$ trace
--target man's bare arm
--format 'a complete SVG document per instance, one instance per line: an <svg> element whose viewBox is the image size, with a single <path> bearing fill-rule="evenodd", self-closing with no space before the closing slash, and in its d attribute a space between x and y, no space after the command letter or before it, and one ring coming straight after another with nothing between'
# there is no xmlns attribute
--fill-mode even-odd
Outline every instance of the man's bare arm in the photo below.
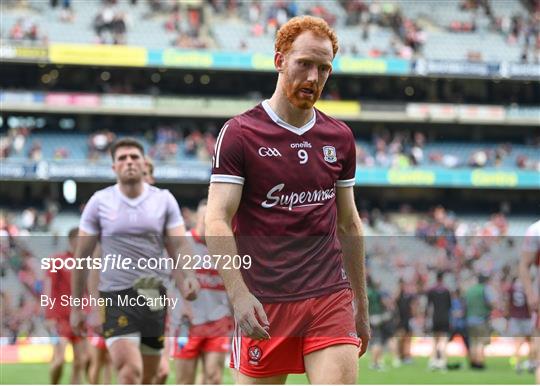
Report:
<svg viewBox="0 0 540 386"><path fill-rule="evenodd" d="M528 303L533 312L538 306L538 296L534 290L530 272L530 267L533 265L535 256L533 252L523 251L519 265L519 278L524 288Z"/></svg>
<svg viewBox="0 0 540 386"><path fill-rule="evenodd" d="M98 235L93 235L80 230L79 229L74 258L87 258L88 256L93 257L93 253L98 241ZM72 282L71 290L73 298L80 298L84 296L84 293L87 287L88 273L88 268L83 264L81 269L72 270Z"/></svg>
<svg viewBox="0 0 540 386"><path fill-rule="evenodd" d="M362 223L355 205L353 187L347 187L345 188L337 188L337 198L336 196L338 216L337 221L337 233L342 247L344 266L352 288L355 298L354 300L357 312L356 317L356 324L357 332L362 340L361 356L365 353L370 336L366 282L365 259L363 231Z"/></svg>
<svg viewBox="0 0 540 386"><path fill-rule="evenodd" d="M184 298L188 300L194 300L196 297L200 287L195 275L193 271L182 269L182 262L177 260L181 259L181 255L188 256L194 256L194 249L192 244L188 240L186 236L186 230L184 225L183 225L166 230L165 247L170 257L177 262L178 269L173 269L172 274L175 280L177 286L180 290Z"/></svg>
<svg viewBox="0 0 540 386"><path fill-rule="evenodd" d="M242 193L242 186L237 184L221 183L212 183L210 187L205 222L206 235L205 236L210 255L235 256L238 252L232 229L232 220L239 206ZM267 339L269 335L259 321L267 327L268 323L262 304L251 294L244 281L240 270L234 269L224 269L221 263L217 267L224 282L225 287L234 310L236 319L245 333L255 339Z"/></svg>
<svg viewBox="0 0 540 386"><path fill-rule="evenodd" d="M79 229L76 247L74 257L79 259L88 257L92 258L94 250L98 241L98 235L93 235L85 232ZM79 299L83 297L87 286L88 274L88 269L84 264L81 269L72 270L71 285L71 294L73 298ZM82 309L77 307L72 307L70 319L71 324L74 334L77 335L82 336L86 334L86 316Z"/></svg>

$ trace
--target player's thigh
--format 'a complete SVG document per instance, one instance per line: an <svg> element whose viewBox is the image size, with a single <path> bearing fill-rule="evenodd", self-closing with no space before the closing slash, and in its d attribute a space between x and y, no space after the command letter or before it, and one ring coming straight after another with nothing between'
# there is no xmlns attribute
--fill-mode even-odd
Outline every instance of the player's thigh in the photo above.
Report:
<svg viewBox="0 0 540 386"><path fill-rule="evenodd" d="M358 347L352 344L340 344L327 347L313 352L304 356L305 369L310 383L315 384L353 384L357 382L358 368Z"/></svg>
<svg viewBox="0 0 540 386"><path fill-rule="evenodd" d="M253 384L285 384L288 374L281 374L268 377L251 377L236 371L235 374L235 384L246 384L248 385Z"/></svg>
<svg viewBox="0 0 540 386"><path fill-rule="evenodd" d="M74 361L78 361L81 365L89 360L89 346L87 343L86 339L80 339L78 340L73 342L72 345L73 351Z"/></svg>
<svg viewBox="0 0 540 386"><path fill-rule="evenodd" d="M198 359L196 356L195 358L185 359L175 358L175 363L176 384L195 384L196 371Z"/></svg>
<svg viewBox="0 0 540 386"><path fill-rule="evenodd" d="M220 384L223 376L224 364L226 356L226 353L218 352L204 352L203 355L203 366L204 378L203 383L208 384Z"/></svg>
<svg viewBox="0 0 540 386"><path fill-rule="evenodd" d="M142 354L143 370L143 383L147 384L152 383L154 378L158 373L159 368L161 361L161 353L156 353L154 354Z"/></svg>
<svg viewBox="0 0 540 386"><path fill-rule="evenodd" d="M142 373L143 365L139 345L141 340L134 339L131 337L117 337L112 343L108 344L108 348L111 360L116 369L120 369L126 366L131 367Z"/></svg>
<svg viewBox="0 0 540 386"><path fill-rule="evenodd" d="M53 347L53 353L52 362L55 363L63 363L64 361L65 356L65 352L67 345L68 342L66 338L60 337L57 342Z"/></svg>

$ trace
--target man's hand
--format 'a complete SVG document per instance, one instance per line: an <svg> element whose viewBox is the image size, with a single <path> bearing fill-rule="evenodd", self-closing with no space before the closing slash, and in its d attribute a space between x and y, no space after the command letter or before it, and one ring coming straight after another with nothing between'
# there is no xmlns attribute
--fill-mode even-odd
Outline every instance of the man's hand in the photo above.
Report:
<svg viewBox="0 0 540 386"><path fill-rule="evenodd" d="M72 308L70 316L70 322L74 335L83 337L86 336L87 329L86 328L86 315L81 308Z"/></svg>
<svg viewBox="0 0 540 386"><path fill-rule="evenodd" d="M369 321L369 317L360 312L358 312L355 319L356 328L358 337L361 341L361 344L359 352L359 357L363 356L367 350L370 338L371 338L371 334Z"/></svg>
<svg viewBox="0 0 540 386"><path fill-rule="evenodd" d="M182 285L181 290L182 295L186 300L191 301L195 300L200 289L200 285L195 275L189 275L184 277Z"/></svg>
<svg viewBox="0 0 540 386"><path fill-rule="evenodd" d="M193 322L193 312L191 304L188 302L183 302L182 309L181 307L180 313L180 317L181 319L186 318L189 322L191 325Z"/></svg>
<svg viewBox="0 0 540 386"><path fill-rule="evenodd" d="M87 317L87 321L88 327L92 330L94 334L101 334L102 332L102 328L101 311L100 307L92 307L91 311L88 315Z"/></svg>
<svg viewBox="0 0 540 386"><path fill-rule="evenodd" d="M231 300L234 311L234 316L242 331L245 335L253 339L260 340L265 340L270 338L268 331L269 327L269 323L263 307L259 300L249 292L247 292Z"/></svg>

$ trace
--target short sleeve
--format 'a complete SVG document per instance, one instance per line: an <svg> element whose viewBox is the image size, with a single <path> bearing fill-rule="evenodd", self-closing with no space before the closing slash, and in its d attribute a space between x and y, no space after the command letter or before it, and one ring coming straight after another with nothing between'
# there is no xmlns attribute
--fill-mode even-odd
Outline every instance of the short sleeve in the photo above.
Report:
<svg viewBox="0 0 540 386"><path fill-rule="evenodd" d="M94 235L99 234L101 230L100 227L98 212L99 212L99 199L97 194L94 194L90 199L86 205L83 211L80 222L79 229L89 234Z"/></svg>
<svg viewBox="0 0 540 386"><path fill-rule="evenodd" d="M344 157L343 163L343 167L340 174L339 178L335 185L338 187L350 187L354 186L355 182L356 164L356 146L353 134L349 127L345 125L347 132L346 139L347 143L344 147L347 151Z"/></svg>
<svg viewBox="0 0 540 386"><path fill-rule="evenodd" d="M210 182L221 182L232 183L244 185L244 155L242 134L240 125L236 119L231 119L224 125L219 134L216 143L213 158L213 165L211 178Z"/></svg>
<svg viewBox="0 0 540 386"><path fill-rule="evenodd" d="M167 189L166 193L167 207L167 217L166 215L167 220L165 226L166 229L171 229L180 226L184 225L184 220L180 212L179 206L176 200L171 193Z"/></svg>

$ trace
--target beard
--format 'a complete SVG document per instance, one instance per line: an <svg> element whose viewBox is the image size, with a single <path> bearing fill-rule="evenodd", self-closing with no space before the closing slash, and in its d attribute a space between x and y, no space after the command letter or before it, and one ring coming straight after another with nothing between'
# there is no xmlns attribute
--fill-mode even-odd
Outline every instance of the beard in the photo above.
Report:
<svg viewBox="0 0 540 386"><path fill-rule="evenodd" d="M142 173L137 173L139 172L135 171L131 173L124 172L126 173L122 173L119 177L120 182L124 183L125 184L132 184L139 183L143 178Z"/></svg>
<svg viewBox="0 0 540 386"><path fill-rule="evenodd" d="M320 96L321 91L318 85L309 85L310 88L313 89L313 93L309 95L302 92L301 93L301 89L307 85L291 81L286 70L284 73L284 85L286 96L290 103L297 108L305 110L311 109L315 103L316 103Z"/></svg>

